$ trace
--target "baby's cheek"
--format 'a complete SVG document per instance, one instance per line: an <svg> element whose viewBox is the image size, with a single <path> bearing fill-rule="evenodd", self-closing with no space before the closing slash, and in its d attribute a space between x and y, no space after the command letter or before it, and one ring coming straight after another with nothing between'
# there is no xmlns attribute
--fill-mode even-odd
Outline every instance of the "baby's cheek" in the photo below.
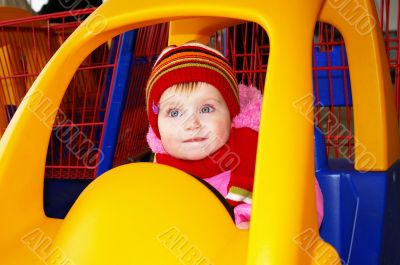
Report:
<svg viewBox="0 0 400 265"><path fill-rule="evenodd" d="M159 118L158 123L160 134L162 137L166 138L170 138L179 131L179 128L177 122L173 119Z"/></svg>
<svg viewBox="0 0 400 265"><path fill-rule="evenodd" d="M161 142L166 152L170 154L171 155L175 156L177 146L173 139L174 138L166 137L162 137Z"/></svg>
<svg viewBox="0 0 400 265"><path fill-rule="evenodd" d="M166 134L162 135L162 139L161 140L163 145L168 147L172 147L175 146L177 141L176 140L173 134L168 133L164 133Z"/></svg>
<svg viewBox="0 0 400 265"><path fill-rule="evenodd" d="M169 126L166 126L166 124L159 123L159 130L161 138L162 146L163 144L164 148L168 147L172 139L171 138L171 133Z"/></svg>
<svg viewBox="0 0 400 265"><path fill-rule="evenodd" d="M213 143L210 147L212 150L209 151L214 151L218 149L224 145L227 141L229 137L229 130L228 130L222 126L214 126L212 129L212 136L211 134L212 142Z"/></svg>
<svg viewBox="0 0 400 265"><path fill-rule="evenodd" d="M219 137L224 144L228 141L230 133L230 127L226 128L227 127L223 128L222 126L220 127L219 128Z"/></svg>
<svg viewBox="0 0 400 265"><path fill-rule="evenodd" d="M219 139L225 143L228 140L230 133L231 128L230 121L229 122L225 120L221 120L217 122L215 127L215 131Z"/></svg>

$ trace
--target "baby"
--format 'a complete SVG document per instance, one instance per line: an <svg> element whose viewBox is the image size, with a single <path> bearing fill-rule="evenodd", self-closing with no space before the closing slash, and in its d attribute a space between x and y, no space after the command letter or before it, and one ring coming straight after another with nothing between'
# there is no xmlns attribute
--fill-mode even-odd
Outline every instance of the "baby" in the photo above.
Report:
<svg viewBox="0 0 400 265"><path fill-rule="evenodd" d="M255 162L257 147L259 117L261 108L261 93L253 87L238 86L234 72L225 57L217 51L205 45L193 41L177 47L168 47L160 55L154 66L147 84L146 93L147 110L150 126L147 138L150 147L155 153L155 159L157 163L169 165L184 171L211 185L224 197L230 208L233 208L235 222L238 228L247 229L249 223L252 197Z"/></svg>

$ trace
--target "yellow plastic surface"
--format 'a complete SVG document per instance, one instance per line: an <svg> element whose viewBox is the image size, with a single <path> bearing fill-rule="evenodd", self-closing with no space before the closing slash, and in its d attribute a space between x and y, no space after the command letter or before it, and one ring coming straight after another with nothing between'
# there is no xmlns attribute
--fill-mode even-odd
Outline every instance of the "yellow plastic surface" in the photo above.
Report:
<svg viewBox="0 0 400 265"><path fill-rule="evenodd" d="M355 166L358 171L377 171L386 170L394 164L400 157L400 132L396 114L394 90L391 82L389 66L378 18L373 1L328 1L322 10L320 20L330 23L339 29L345 41L349 65L353 104L355 140Z"/></svg>
<svg viewBox="0 0 400 265"><path fill-rule="evenodd" d="M201 18L193 18L183 19L176 21L170 21L169 34L168 45L181 45L191 40L195 40L204 44L207 44L209 40L211 35L215 33L218 30L227 27L240 23L244 22L236 19L221 18L215 17L203 17Z"/></svg>
<svg viewBox="0 0 400 265"><path fill-rule="evenodd" d="M136 163L115 168L107 172L91 184L78 199L73 208L68 214L60 231L53 245L63 250L66 257L78 264L197 264L245 264L248 232L236 229L235 225L224 206L212 192L197 180L181 171L170 167L151 163Z"/></svg>
<svg viewBox="0 0 400 265"><path fill-rule="evenodd" d="M322 0L297 1L263 0L253 1L223 0L152 1L108 0L91 15L69 38L46 66L29 91L2 138L0 144L0 248L0 264L34 264L42 237L57 238L53 251L38 259L45 264L169 264L183 264L159 245L155 237L173 225L195 245L217 264L280 265L305 264L338 264L338 257L333 249L318 238L314 188L313 127L313 112L306 112L306 117L293 105L312 92L311 52L314 27L321 10L323 19L339 26L345 36L351 69L356 126L356 136L375 157L377 162L372 169L385 169L399 157L398 132L394 119L394 102L390 98L389 75L382 41L376 29L361 38L354 32L345 29L344 17L333 14ZM271 47L260 128L253 202L253 210L249 234L241 232L228 223L229 218L210 193L188 176L160 165L146 165L128 166L110 171L90 186L65 220L57 234L59 223L45 217L43 211L43 180L46 152L54 118L67 86L78 66L92 50L115 35L128 30L170 20L174 21L169 43L180 43L194 39L205 41L205 35L218 25L210 17L235 19L253 21L259 24L268 32ZM373 68L366 84L360 77L353 78L353 71L364 72L368 66ZM363 1L362 5L374 16L372 1ZM198 19L203 17L203 23L188 24L188 19ZM148 193L148 207L138 205ZM370 48L353 48L361 43ZM170 202L168 208L159 202ZM151 187L160 193L153 195ZM367 122L371 114L371 127ZM137 218L133 212L138 209ZM367 111L367 101L371 109Z"/></svg>

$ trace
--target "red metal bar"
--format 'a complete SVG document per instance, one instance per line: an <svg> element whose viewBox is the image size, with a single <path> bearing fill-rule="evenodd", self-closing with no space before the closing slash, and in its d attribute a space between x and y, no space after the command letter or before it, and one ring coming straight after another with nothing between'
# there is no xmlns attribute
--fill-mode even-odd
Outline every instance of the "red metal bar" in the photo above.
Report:
<svg viewBox="0 0 400 265"><path fill-rule="evenodd" d="M63 11L65 12L60 12L49 14L40 15L36 15L31 17L28 17L17 19L0 21L0 27L5 26L35 22L44 21L48 21L51 19L70 17L71 17L71 11ZM87 9L83 9L75 10L73 14L76 15L83 15L90 14L97 8L85 8Z"/></svg>

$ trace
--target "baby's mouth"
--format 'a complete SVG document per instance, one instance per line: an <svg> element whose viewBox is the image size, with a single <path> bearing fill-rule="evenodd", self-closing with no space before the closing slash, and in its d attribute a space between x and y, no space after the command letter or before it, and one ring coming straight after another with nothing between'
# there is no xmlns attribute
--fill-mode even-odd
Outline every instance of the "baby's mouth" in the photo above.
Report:
<svg viewBox="0 0 400 265"><path fill-rule="evenodd" d="M195 137L193 138L188 139L182 142L185 142L183 143L194 142L201 142L205 140L206 140L206 138L200 137Z"/></svg>

